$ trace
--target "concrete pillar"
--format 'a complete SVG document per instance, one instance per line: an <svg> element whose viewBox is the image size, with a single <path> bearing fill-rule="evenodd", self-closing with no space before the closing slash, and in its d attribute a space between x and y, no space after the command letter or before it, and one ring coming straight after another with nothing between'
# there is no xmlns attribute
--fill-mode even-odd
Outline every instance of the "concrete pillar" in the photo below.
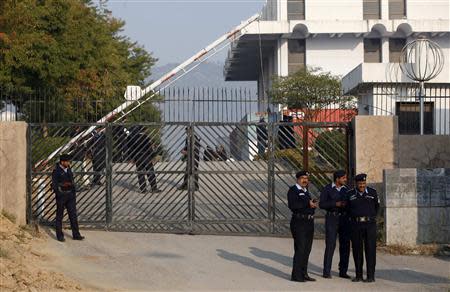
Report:
<svg viewBox="0 0 450 292"><path fill-rule="evenodd" d="M277 1L278 9L278 20L281 21L287 21L288 17L287 16L287 0L279 0Z"/></svg>
<svg viewBox="0 0 450 292"><path fill-rule="evenodd" d="M352 121L354 132L354 162L355 174L364 173L368 175L368 183L377 189L380 194L384 193L383 188L383 170L397 168L398 166L398 120L396 116L356 116Z"/></svg>
<svg viewBox="0 0 450 292"><path fill-rule="evenodd" d="M278 58L277 56L278 62L277 75L280 76L287 76L288 74L288 39L283 38L278 40L278 50L277 48L278 54Z"/></svg>
<svg viewBox="0 0 450 292"><path fill-rule="evenodd" d="M24 122L0 122L0 210L4 211L14 216L18 225L26 225L26 198L27 176L27 124Z"/></svg>
<svg viewBox="0 0 450 292"><path fill-rule="evenodd" d="M389 38L385 37L384 36L381 40L382 48L382 63L389 63Z"/></svg>
<svg viewBox="0 0 450 292"><path fill-rule="evenodd" d="M386 20L390 19L389 18L389 0L381 0L381 19Z"/></svg>

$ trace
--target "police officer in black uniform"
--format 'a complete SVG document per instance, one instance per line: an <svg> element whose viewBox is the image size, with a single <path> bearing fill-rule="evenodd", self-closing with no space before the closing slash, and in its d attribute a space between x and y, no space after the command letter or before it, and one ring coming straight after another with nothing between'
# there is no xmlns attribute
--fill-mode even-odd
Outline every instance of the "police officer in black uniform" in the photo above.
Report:
<svg viewBox="0 0 450 292"><path fill-rule="evenodd" d="M63 242L65 241L62 229L62 222L64 214L64 208L66 208L69 217L73 238L75 240L82 240L85 238L80 235L78 224L76 205L76 191L74 181L73 174L70 168L70 155L63 154L60 158L60 162L56 164L55 168L52 174L52 188L55 193L56 199L56 220L55 225L57 240Z"/></svg>
<svg viewBox="0 0 450 292"><path fill-rule="evenodd" d="M92 185L101 185L101 173L105 167L106 153L106 137L102 129L98 128L92 132L92 142L91 146L92 160L93 170L95 173L93 178Z"/></svg>
<svg viewBox="0 0 450 292"><path fill-rule="evenodd" d="M192 171L194 172L193 176L194 182L194 189L199 191L199 179L198 170L200 158L200 150L201 146L200 139L194 132L193 137L193 145L190 146L193 147L194 160L193 161L193 167ZM186 140L185 145L181 152L183 161L186 161L186 171L184 176L182 185L177 189L182 190L188 190L188 182L190 161L188 161L189 156L188 153L190 142L190 138L188 134L188 129L186 126Z"/></svg>
<svg viewBox="0 0 450 292"><path fill-rule="evenodd" d="M312 246L314 230L314 214L315 210L318 206L317 200L313 200L307 188L309 183L309 175L307 171L301 171L296 174L297 183L295 185L291 186L287 194L289 208L292 212L292 216L290 224L291 231L294 241L294 248L293 267L291 276L291 280L297 282L314 281L316 280L308 276L307 269L308 261Z"/></svg>
<svg viewBox="0 0 450 292"><path fill-rule="evenodd" d="M350 278L347 273L349 261L350 249L350 225L349 218L346 211L346 195L348 191L346 184L347 180L347 176L345 170L338 170L333 175L333 183L327 184L323 189L321 193L319 207L327 211L325 219L326 246L324 255L323 278L331 278L331 272L332 260L336 244L336 238L339 233L339 252L340 256L339 269L339 277L344 278Z"/></svg>
<svg viewBox="0 0 450 292"><path fill-rule="evenodd" d="M367 268L367 278L364 282L375 282L376 250L376 237L377 231L376 222L376 218L379 207L379 199L376 190L367 186L366 180L367 174L358 174L355 178L355 188L347 192L348 205L347 207L352 223L352 232L351 236L352 246L352 250L355 264L356 276L352 281L357 282L363 281L363 252L365 256Z"/></svg>
<svg viewBox="0 0 450 292"><path fill-rule="evenodd" d="M138 181L141 193L147 193L146 176L147 176L149 183L151 187L151 192L156 193L162 192L157 188L157 181L154 168L153 160L156 156L156 152L154 148L151 140L145 132L145 128L142 126L136 126L132 129L131 138L129 142L130 155L136 165L136 169L139 173L137 174L138 178Z"/></svg>

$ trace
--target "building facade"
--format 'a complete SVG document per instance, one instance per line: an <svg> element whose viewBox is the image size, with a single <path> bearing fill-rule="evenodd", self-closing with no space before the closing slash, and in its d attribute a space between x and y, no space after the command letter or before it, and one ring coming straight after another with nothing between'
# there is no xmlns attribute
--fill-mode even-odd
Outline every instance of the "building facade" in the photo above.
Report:
<svg viewBox="0 0 450 292"><path fill-rule="evenodd" d="M429 84L434 84L444 91L443 95L450 96L450 0L352 0L340 1L318 0L269 0L264 7L262 13L262 20L249 26L241 37L233 43L228 54L224 69L225 79L231 81L253 80L258 82L259 97L262 101L260 111L264 111L265 103L269 98L267 92L271 85L273 76L286 76L306 66L317 67L341 77L344 93L354 94L364 87L364 93L359 100L359 114L381 114L374 109L379 101L375 93L378 89L370 84L377 84L385 87L400 83L403 88L412 82L401 73L398 65L401 51L406 43L420 37L426 37L441 46L446 63L441 73L429 83L427 91L431 94L437 91ZM433 133L450 133L450 118L446 121L436 121L442 126L433 129ZM439 109L435 103L433 110L440 112L450 109L449 99L440 100ZM395 105L385 110L384 114L396 114Z"/></svg>

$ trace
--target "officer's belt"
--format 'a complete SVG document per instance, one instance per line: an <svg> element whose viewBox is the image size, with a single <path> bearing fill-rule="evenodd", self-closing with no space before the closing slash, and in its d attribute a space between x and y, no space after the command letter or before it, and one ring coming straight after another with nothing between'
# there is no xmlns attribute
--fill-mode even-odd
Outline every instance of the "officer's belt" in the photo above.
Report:
<svg viewBox="0 0 450 292"><path fill-rule="evenodd" d="M327 211L327 215L340 216L344 216L348 214L346 212L332 211Z"/></svg>
<svg viewBox="0 0 450 292"><path fill-rule="evenodd" d="M352 221L360 223L367 222L374 222L376 221L374 217L370 217L364 216L362 217L352 217Z"/></svg>
<svg viewBox="0 0 450 292"><path fill-rule="evenodd" d="M300 219L312 220L314 219L314 215L306 214L294 213L291 215L295 218Z"/></svg>

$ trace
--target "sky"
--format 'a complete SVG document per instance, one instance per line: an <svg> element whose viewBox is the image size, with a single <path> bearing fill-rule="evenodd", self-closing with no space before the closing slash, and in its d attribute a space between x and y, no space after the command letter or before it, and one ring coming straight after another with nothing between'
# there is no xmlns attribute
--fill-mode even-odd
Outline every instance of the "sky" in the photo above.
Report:
<svg viewBox="0 0 450 292"><path fill-rule="evenodd" d="M144 46L146 50L152 53L153 57L158 58L157 67L170 63L178 63L185 60L244 20L261 11L266 0L108 0L106 5L108 9L112 11L112 15L125 21L126 23L123 33L135 41ZM210 61L223 62L226 55L226 49Z"/></svg>

